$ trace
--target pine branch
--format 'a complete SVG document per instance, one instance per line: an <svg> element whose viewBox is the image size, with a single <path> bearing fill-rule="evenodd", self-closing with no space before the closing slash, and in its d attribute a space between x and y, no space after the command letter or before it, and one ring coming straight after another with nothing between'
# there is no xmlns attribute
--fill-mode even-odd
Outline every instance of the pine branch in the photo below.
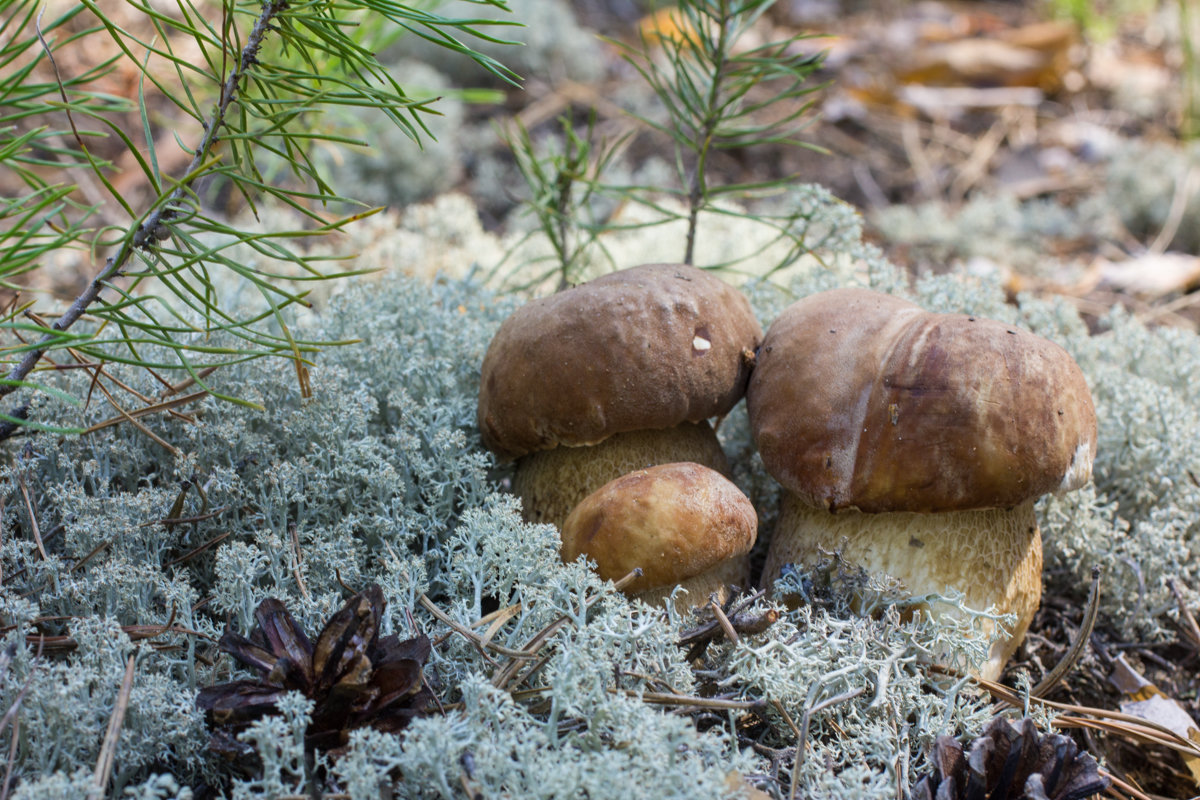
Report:
<svg viewBox="0 0 1200 800"><path fill-rule="evenodd" d="M240 84L252 66L257 63L258 54L273 19L283 11L287 4L287 0L267 0L240 54L240 58L223 83L220 98L212 114L204 123L205 134L185 174L165 201L155 202L132 236L125 236L116 254L108 258L105 266L59 318L50 327L57 332L66 332L100 296L108 281L120 274L136 250L156 247L156 233L176 212L177 204L184 200L190 182L200 171L219 140L219 134L230 106L238 96ZM59 337L48 332L0 382L0 398L26 386L25 379ZM53 59L53 55L41 32L39 17L38 37L54 69L68 118L80 149L91 159L85 143L76 128L61 76ZM9 419L0 424L0 440L9 438L23 427L19 421L27 420L31 405L27 400L8 414Z"/></svg>

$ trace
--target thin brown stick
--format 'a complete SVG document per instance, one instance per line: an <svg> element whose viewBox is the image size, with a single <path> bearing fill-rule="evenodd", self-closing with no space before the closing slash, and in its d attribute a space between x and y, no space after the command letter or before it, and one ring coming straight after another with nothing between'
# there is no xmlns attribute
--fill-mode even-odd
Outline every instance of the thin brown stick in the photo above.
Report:
<svg viewBox="0 0 1200 800"><path fill-rule="evenodd" d="M160 378L160 382L165 384L165 388L159 395L159 400L164 400L174 394L176 394L196 384L197 378L202 379L216 371L219 368L215 366L210 366L196 371L196 377L190 376L177 384L170 384Z"/></svg>
<svg viewBox="0 0 1200 800"><path fill-rule="evenodd" d="M813 715L825 709L857 697L865 692L865 687L860 687L827 699L805 709L800 726L800 734L797 744L797 751L793 768L793 778L792 785L795 786L799 768L803 763L806 753L806 745L808 733Z"/></svg>
<svg viewBox="0 0 1200 800"><path fill-rule="evenodd" d="M98 544L87 554L82 558L77 561L71 566L70 571L73 572L81 568L91 559L96 555L111 545L111 540L103 540Z"/></svg>
<svg viewBox="0 0 1200 800"><path fill-rule="evenodd" d="M36 513L31 501L24 475L23 473L18 476L18 483L31 523L31 532L38 550L43 560L49 561L49 557L46 551L42 541Z"/></svg>
<svg viewBox="0 0 1200 800"><path fill-rule="evenodd" d="M1102 777L1107 777L1122 794L1113 793L1113 786L1108 791L1119 800L1129 800L1130 797L1134 800L1155 800L1155 799L1103 767L1099 767L1098 771Z"/></svg>
<svg viewBox="0 0 1200 800"><path fill-rule="evenodd" d="M127 660L125 673L109 723L97 762L93 778L93 787L89 795L89 800L103 800L109 780L110 780L120 733L128 707L134 676L135 656L131 654Z"/></svg>
<svg viewBox="0 0 1200 800"><path fill-rule="evenodd" d="M535 656L548 639L564 626L570 619L568 615L563 614L532 637L522 651L527 656ZM520 660L514 658L507 666L493 677L492 682L498 689L506 686L514 679L522 664ZM642 575L640 567L635 569L614 583L613 589L620 591ZM602 597L607 596L604 591L584 600L585 608L589 608ZM542 664L535 664L533 671L541 668Z"/></svg>
<svg viewBox="0 0 1200 800"><path fill-rule="evenodd" d="M1194 649L1200 650L1200 629L1195 618L1186 604L1175 579L1171 577L1167 583L1176 601L1180 616L1182 633Z"/></svg>
<svg viewBox="0 0 1200 800"><path fill-rule="evenodd" d="M1082 727L1098 727L1099 721L1106 720L1124 724L1111 726L1103 729L1145 742L1160 744L1188 756L1200 758L1200 746L1186 739L1173 731L1150 720L1112 710L1056 702L1029 696L1028 700L1066 713L1051 720L1052 725L1063 728ZM1023 708L1026 698L1002 684L976 677L976 682L999 700L1015 708ZM1098 718L1091 721L1087 717Z"/></svg>
<svg viewBox="0 0 1200 800"><path fill-rule="evenodd" d="M656 705L672 705L705 708L715 710L764 710L767 705L766 701L760 700L743 701L701 697L652 692L639 692L635 690L623 689L609 689L610 693L623 695L641 699L645 702Z"/></svg>
<svg viewBox="0 0 1200 800"><path fill-rule="evenodd" d="M206 389L191 394L146 406L126 412L122 411L123 416L114 417L95 424L84 430L83 434L89 434L119 424L129 418L138 418L146 415L168 410L190 403L207 395Z"/></svg>
<svg viewBox="0 0 1200 800"><path fill-rule="evenodd" d="M231 532L225 532L202 544L181 556L163 565L164 568L178 564L191 559L227 538L231 535Z"/></svg>
<svg viewBox="0 0 1200 800"><path fill-rule="evenodd" d="M144 404L149 405L155 403L152 399L121 380L116 376L104 369L104 364L91 361L87 359L75 348L67 347L66 351L77 362L77 366L93 371L93 384L99 383L100 377L106 378L121 389L137 398ZM26 310L24 315L42 327L49 327L49 324L44 317L30 310ZM186 422L195 423L195 418L175 411L169 411L173 416ZM93 388L89 387L89 398ZM148 370L153 374L153 370Z"/></svg>
<svg viewBox="0 0 1200 800"><path fill-rule="evenodd" d="M148 527L156 525L161 525L165 527L197 523L211 519L219 515L229 508L224 506L210 512L188 517L169 517L139 524L138 527Z"/></svg>

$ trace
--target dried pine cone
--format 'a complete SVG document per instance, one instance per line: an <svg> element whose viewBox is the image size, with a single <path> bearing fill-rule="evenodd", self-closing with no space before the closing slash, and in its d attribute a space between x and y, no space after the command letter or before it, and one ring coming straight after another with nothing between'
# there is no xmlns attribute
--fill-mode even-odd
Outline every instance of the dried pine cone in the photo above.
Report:
<svg viewBox="0 0 1200 800"><path fill-rule="evenodd" d="M967 754L953 737L944 736L937 738L932 755L935 770L917 782L912 793L913 800L1082 800L1104 791L1110 784L1109 779L1100 775L1097 764L1090 754L1079 751L1073 740L1066 736L1057 734L1040 735L1031 719L1025 718L1015 724L997 716L971 745Z"/></svg>
<svg viewBox="0 0 1200 800"><path fill-rule="evenodd" d="M385 602L381 589L375 584L354 596L330 618L313 645L280 601L269 597L255 610L257 625L247 638L228 630L220 639L220 648L261 675L261 680L240 680L201 689L196 702L225 735L214 738L219 748L235 747L235 735L253 721L275 712L277 700L287 691L299 691L315 703L305 743L320 750L344 745L351 730L368 725L387 732L398 732L414 717L431 711L436 701L422 679L422 668L430 653L430 640L423 635L402 641L395 635L378 637L378 628Z"/></svg>

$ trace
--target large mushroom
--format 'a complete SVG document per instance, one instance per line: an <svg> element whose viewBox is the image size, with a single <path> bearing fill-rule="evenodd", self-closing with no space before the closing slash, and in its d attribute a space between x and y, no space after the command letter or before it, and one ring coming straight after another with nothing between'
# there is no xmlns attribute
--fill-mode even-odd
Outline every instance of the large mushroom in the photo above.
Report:
<svg viewBox="0 0 1200 800"><path fill-rule="evenodd" d="M843 289L812 295L788 307L768 329L748 391L748 409L755 440L767 469L786 489L762 579L769 588L787 563L813 563L824 552L840 551L846 560L895 577L915 596L959 590L967 607L1016 615L1010 635L997 642L981 674L994 679L1019 644L1040 601L1042 552L1033 501L1042 494L1076 489L1090 480L1097 439L1096 417L1086 381L1072 358L1059 345L1003 323L965 315L930 313L905 300L867 290Z"/></svg>
<svg viewBox="0 0 1200 800"><path fill-rule="evenodd" d="M762 329L742 294L713 275L685 264L650 264L616 272L522 306L502 324L489 347L482 366L478 422L484 444L503 461L516 460L512 489L521 497L527 520L561 525L574 505L607 481L634 470L662 463L692 461L726 472L726 460L708 420L727 413L744 394Z"/></svg>
<svg viewBox="0 0 1200 800"><path fill-rule="evenodd" d="M636 471L610 481L581 501L562 525L562 559L569 562L585 554L596 563L599 576L615 581L640 568L643 574L624 588L627 594L655 605L671 595L679 585L688 591L676 597L676 608L682 610L707 602L713 595L722 603L729 598L730 586L748 587L748 554L757 537L757 515L750 501L731 481L712 469L693 463L670 463Z"/></svg>

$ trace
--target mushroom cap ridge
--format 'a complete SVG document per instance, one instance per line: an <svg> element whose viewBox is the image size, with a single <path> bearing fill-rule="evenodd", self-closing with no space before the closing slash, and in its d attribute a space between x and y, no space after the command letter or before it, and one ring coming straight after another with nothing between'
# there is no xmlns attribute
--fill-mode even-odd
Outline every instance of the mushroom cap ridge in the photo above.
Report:
<svg viewBox="0 0 1200 800"><path fill-rule="evenodd" d="M669 428L684 422L697 422L728 412L745 393L755 347L762 341L762 329L741 292L701 269L680 264L651 264L611 273L590 282L529 303L515 311L501 326L484 357L477 417L484 444L504 461L561 445L592 445L614 434L633 430Z"/></svg>
<svg viewBox="0 0 1200 800"><path fill-rule="evenodd" d="M924 512L1010 507L1048 492L1076 489L1090 479L1097 438L1096 416L1086 381L1072 358L1058 345L1004 323L963 315L930 313L902 299L863 289L841 289L812 295L789 306L770 327L758 357L747 399L755 440L769 473L810 505L834 510L851 507L867 512L906 511Z"/></svg>

